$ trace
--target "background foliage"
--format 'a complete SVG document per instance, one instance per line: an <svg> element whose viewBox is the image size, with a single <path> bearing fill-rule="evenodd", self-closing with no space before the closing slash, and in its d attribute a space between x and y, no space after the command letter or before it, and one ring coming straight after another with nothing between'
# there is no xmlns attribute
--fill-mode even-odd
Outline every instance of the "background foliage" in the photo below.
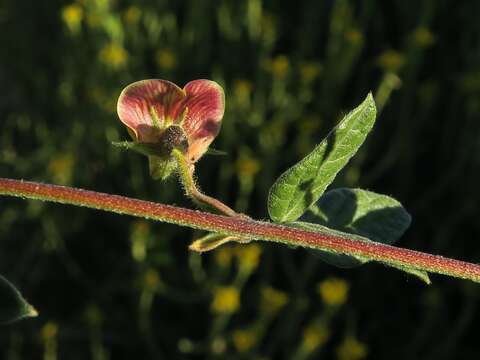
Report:
<svg viewBox="0 0 480 360"><path fill-rule="evenodd" d="M248 0L130 1L126 0L30 1L5 0L0 7L1 83L0 175L63 184L191 207L174 181L162 185L149 179L146 160L137 154L119 151L109 143L128 138L115 113L116 99L124 85L143 78L166 78L181 85L195 78L210 78L222 84L226 91L227 111L215 148L227 152L227 156L206 156L199 164L199 182L204 190L256 218L266 218L266 192L278 175L310 151L339 119L373 89L380 115L374 130L358 154L336 180L335 186L359 186L395 196L412 213L413 225L398 245L477 262L480 256L478 215L480 148L480 29L478 25L479 1L298 1ZM477 331L479 286L463 281L434 276L430 287L405 274L373 264L354 270L335 269L306 251L272 245L228 246L202 256L186 251L187 243L201 234L177 227L78 208L4 198L0 200L0 272L9 278L40 312L40 317L0 328L0 357L8 359L43 359L196 358L335 358L349 360L365 358L471 359L478 355Z"/></svg>

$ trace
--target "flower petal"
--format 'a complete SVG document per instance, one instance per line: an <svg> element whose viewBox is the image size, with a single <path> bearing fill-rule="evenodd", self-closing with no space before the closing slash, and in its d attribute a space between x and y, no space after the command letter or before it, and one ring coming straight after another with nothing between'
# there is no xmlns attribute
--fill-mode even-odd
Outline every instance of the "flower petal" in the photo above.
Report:
<svg viewBox="0 0 480 360"><path fill-rule="evenodd" d="M166 121L175 121L183 111L182 100L185 99L185 92L175 84L166 80L156 79L150 79L132 83L125 88L120 95L117 105L117 110L120 120L134 133L136 141L143 142L155 142L158 132L157 128L164 126Z"/></svg>
<svg viewBox="0 0 480 360"><path fill-rule="evenodd" d="M218 133L220 129L225 107L224 93L222 87L213 81L200 79L189 82L184 88L186 95L184 102L184 106L188 108L184 121L183 126L189 140L189 148L187 153L187 157L193 164L207 151L208 147Z"/></svg>

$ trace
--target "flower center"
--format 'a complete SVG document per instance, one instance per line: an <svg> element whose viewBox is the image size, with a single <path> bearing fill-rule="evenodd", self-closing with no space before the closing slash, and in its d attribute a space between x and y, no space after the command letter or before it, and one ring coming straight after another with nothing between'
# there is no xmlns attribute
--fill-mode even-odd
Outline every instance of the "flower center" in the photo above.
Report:
<svg viewBox="0 0 480 360"><path fill-rule="evenodd" d="M172 125L165 129L160 135L158 139L158 146L166 155L170 155L173 149L176 148L183 152L187 151L188 145L188 140L186 135L184 131L180 126Z"/></svg>

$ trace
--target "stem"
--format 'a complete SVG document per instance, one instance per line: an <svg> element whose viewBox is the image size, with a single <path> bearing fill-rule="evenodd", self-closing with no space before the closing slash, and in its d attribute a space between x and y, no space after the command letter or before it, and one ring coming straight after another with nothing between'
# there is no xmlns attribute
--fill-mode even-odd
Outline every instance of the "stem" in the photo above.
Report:
<svg viewBox="0 0 480 360"><path fill-rule="evenodd" d="M362 257L395 266L401 266L480 282L480 265L465 262L411 250L373 242L364 242L334 235L326 234L240 217L229 217L135 199L126 197L67 187L0 178L0 195L5 195L81 206L171 223L198 229L245 238L283 243Z"/></svg>
<svg viewBox="0 0 480 360"><path fill-rule="evenodd" d="M188 196L196 203L200 205L206 205L217 210L219 212L225 215L230 216L239 216L239 214L225 204L218 200L207 195L202 193L197 187L194 180L193 175L194 168L188 163L184 156L182 152L177 149L173 149L172 154L175 158L178 164L178 172L183 185Z"/></svg>

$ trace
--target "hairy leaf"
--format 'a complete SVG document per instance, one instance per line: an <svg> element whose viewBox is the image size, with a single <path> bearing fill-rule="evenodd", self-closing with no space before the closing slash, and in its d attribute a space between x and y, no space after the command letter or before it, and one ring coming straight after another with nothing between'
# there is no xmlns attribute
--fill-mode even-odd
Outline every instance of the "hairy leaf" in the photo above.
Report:
<svg viewBox="0 0 480 360"><path fill-rule="evenodd" d="M271 219L277 222L288 222L296 220L313 204L318 200L328 186L334 179L337 174L348 162L362 144L374 124L376 115L376 108L373 98L371 94L355 109L344 117L335 129L307 156L280 176L270 190L268 202L268 209Z"/></svg>
<svg viewBox="0 0 480 360"><path fill-rule="evenodd" d="M411 217L398 201L388 196L360 189L341 188L326 192L315 205L310 208L301 219L307 222L295 222L295 224L307 229L319 232L325 232L354 240L365 241L373 241L391 245L400 238L410 225ZM364 264L369 259L319 250L314 253L327 263L340 267L349 268ZM394 264L388 265L417 276L427 283L431 282L426 272Z"/></svg>
<svg viewBox="0 0 480 360"><path fill-rule="evenodd" d="M370 261L378 261L380 260L370 259L360 256L347 255L324 249L320 249L316 250L312 250L323 260L328 263L341 267L351 267L352 263L356 265L364 264ZM365 237L335 230L322 225L306 222L297 221L289 223L287 225L324 234L331 235L357 241L371 242L371 240ZM386 265L408 273L417 277L429 285L431 282L426 271L416 269L393 263L380 261L381 262Z"/></svg>
<svg viewBox="0 0 480 360"><path fill-rule="evenodd" d="M320 198L318 202L309 209L302 218L302 220L323 225L333 229L362 236L374 241L387 244L391 244L398 240L408 228L411 222L411 218L409 214L397 200L388 196L361 189L338 188L327 192Z"/></svg>

